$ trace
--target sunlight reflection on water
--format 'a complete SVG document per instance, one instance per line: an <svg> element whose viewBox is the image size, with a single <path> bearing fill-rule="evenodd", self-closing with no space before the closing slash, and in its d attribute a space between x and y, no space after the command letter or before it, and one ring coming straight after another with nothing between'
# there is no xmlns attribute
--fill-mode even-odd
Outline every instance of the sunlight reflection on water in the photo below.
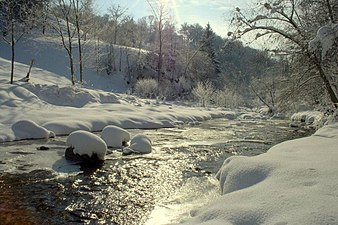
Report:
<svg viewBox="0 0 338 225"><path fill-rule="evenodd" d="M10 219L8 224L14 224L24 218L32 224L135 224L157 225L178 222L183 218L188 217L192 210L217 197L220 193L217 180L213 177L226 158L234 154L251 156L263 153L272 145L286 140L304 136L309 133L299 130L290 129L285 121L231 121L221 119L205 122L197 126L183 126L176 128L152 130L130 130L131 135L142 133L146 134L154 144L153 153L146 155L123 156L118 152L114 151L109 154L105 163L101 168L82 168L82 173L71 173L72 166L68 168L59 164L60 168L52 167L48 170L36 170L29 172L33 168L39 168L32 158L39 156L47 166L49 161L56 163L54 157L59 158L65 148L65 137L61 137L52 142L30 141L11 143L1 146L1 168L6 168L10 171L17 171L21 168L26 169L17 174L0 173L0 221L5 221L3 216ZM47 145L51 147L51 151L43 152L37 152L36 147L40 145ZM20 153L22 150L33 154ZM19 213L23 217L16 217ZM16 154L7 153L11 151Z"/></svg>

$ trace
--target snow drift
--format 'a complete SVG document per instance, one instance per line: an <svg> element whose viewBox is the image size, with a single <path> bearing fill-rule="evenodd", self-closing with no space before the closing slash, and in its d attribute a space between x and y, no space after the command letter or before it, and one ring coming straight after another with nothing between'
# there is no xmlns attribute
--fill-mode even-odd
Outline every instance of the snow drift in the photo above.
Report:
<svg viewBox="0 0 338 225"><path fill-rule="evenodd" d="M253 157L235 156L227 159L217 174L222 191L222 196L216 201L192 213L193 217L184 224L208 224L213 225L222 224L243 225L264 224L268 225L275 224L304 224L308 225L329 224L338 224L338 208L337 199L338 193L337 189L338 183L338 123L320 129L312 136L282 143L271 148L267 153Z"/></svg>

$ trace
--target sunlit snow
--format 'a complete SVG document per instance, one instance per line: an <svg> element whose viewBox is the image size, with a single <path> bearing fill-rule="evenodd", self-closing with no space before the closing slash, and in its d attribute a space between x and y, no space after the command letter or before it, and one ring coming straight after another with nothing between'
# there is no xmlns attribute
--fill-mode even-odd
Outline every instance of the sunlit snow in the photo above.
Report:
<svg viewBox="0 0 338 225"><path fill-rule="evenodd" d="M81 156L84 155L91 157L95 154L96 154L99 160L104 160L107 150L107 146L105 142L101 138L96 135L86 131L80 130L79 131L75 131L70 134L67 139L66 143L69 147L73 148L73 153Z"/></svg>

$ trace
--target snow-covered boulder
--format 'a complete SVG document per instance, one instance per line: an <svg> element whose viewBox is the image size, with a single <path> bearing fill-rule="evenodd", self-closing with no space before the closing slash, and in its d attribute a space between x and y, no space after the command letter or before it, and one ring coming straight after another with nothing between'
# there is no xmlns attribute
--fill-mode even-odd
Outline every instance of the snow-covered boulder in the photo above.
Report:
<svg viewBox="0 0 338 225"><path fill-rule="evenodd" d="M137 134L139 135L135 135L131 140L130 146L126 148L123 149L123 154L127 155L130 154L134 153L139 154L146 154L151 153L152 149L152 143L150 139L145 135L141 134Z"/></svg>
<svg viewBox="0 0 338 225"><path fill-rule="evenodd" d="M259 113L253 112L247 112L249 113L245 113L239 116L239 119L242 120L259 120L263 118L263 115Z"/></svg>
<svg viewBox="0 0 338 225"><path fill-rule="evenodd" d="M305 126L310 126L317 127L323 124L324 115L322 112L316 111L302 111L304 112L299 112L292 115L291 117L291 121L290 126L293 127L297 127L307 125Z"/></svg>
<svg viewBox="0 0 338 225"><path fill-rule="evenodd" d="M87 156L90 158L96 158L97 156L97 159L102 161L106 158L105 157L107 150L107 146L105 142L101 138L96 135L84 130L78 130L80 131L75 131L71 133L68 137L66 142L68 146L72 149L74 154L76 154L80 156Z"/></svg>
<svg viewBox="0 0 338 225"><path fill-rule="evenodd" d="M126 130L117 126L111 125L107 126L102 130L101 138L104 140L108 147L119 147L126 146L126 145L130 140L130 133Z"/></svg>
<svg viewBox="0 0 338 225"><path fill-rule="evenodd" d="M11 128L15 136L15 140L34 139L44 139L53 138L55 137L55 133L39 125L33 121L31 120L19 120L13 124Z"/></svg>

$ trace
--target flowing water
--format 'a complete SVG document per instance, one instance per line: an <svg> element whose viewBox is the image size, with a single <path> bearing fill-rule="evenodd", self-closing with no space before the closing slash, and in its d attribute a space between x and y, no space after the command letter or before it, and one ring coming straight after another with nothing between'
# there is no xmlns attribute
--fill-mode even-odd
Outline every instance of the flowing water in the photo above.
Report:
<svg viewBox="0 0 338 225"><path fill-rule="evenodd" d="M51 166L52 170L42 169L48 162L53 154L59 157L65 152L65 137L59 137L51 141L25 141L0 144L0 224L7 225L20 224L116 224L120 225L125 224L131 225L138 224L157 225L178 222L183 218L189 217L189 212L215 198L220 194L217 181L214 177L224 160L233 155L241 155L252 156L266 152L271 146L283 141L310 135L312 131L289 128L287 121L275 120L245 121L219 119L204 122L196 126L185 125L177 128L152 130L130 130L131 134L143 133L149 136L153 143L153 153L146 155L140 155L122 156L120 152L111 149L104 165L99 168L81 168L79 173L77 165L71 165L63 159L59 160ZM36 151L37 146L43 145L49 147L47 151ZM38 163L27 159L39 158Z"/></svg>

